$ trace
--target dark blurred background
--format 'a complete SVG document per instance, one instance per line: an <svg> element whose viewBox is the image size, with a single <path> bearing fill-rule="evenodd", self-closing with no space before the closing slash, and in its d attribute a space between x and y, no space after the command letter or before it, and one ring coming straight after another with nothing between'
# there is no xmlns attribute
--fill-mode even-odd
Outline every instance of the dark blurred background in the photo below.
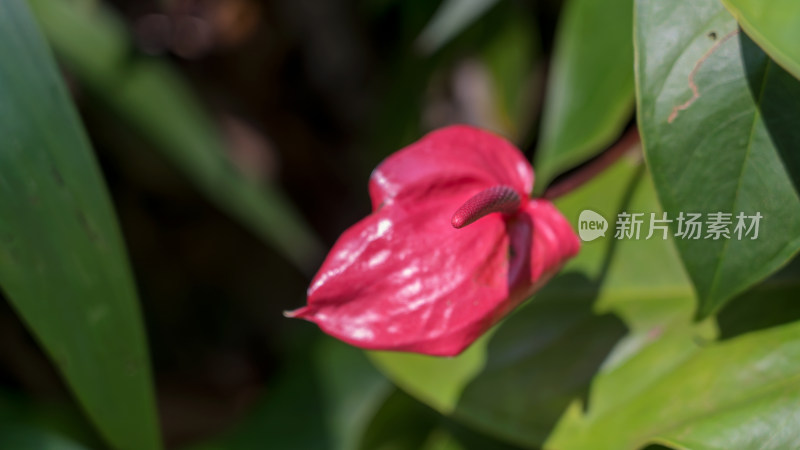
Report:
<svg viewBox="0 0 800 450"><path fill-rule="evenodd" d="M560 1L488 1L483 12L453 29L434 15L443 2L424 0L271 0L114 0L107 3L124 21L135 42L131 58L160 58L177 70L222 132L231 161L252 180L281 187L328 248L342 231L370 211L366 186L371 170L390 153L419 138L426 131L451 123L472 123L508 136L531 156L547 67L543 64L551 47ZM290 366L303 368L321 333L312 324L283 318L282 311L302 306L312 271L302 272L218 208L142 136L119 120L65 68L65 73L96 150L120 220L143 305L158 390L160 413L166 442L172 447L198 442L230 429L258 407L259 402L273 394L293 398L288 392L276 393L276 382ZM54 369L4 301L0 305L0 385L47 400L70 398Z"/></svg>

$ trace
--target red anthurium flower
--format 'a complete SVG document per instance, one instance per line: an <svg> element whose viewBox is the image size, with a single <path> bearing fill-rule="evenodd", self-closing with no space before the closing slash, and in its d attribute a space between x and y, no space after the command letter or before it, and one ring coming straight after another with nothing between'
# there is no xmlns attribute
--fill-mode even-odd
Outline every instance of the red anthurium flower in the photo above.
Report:
<svg viewBox="0 0 800 450"><path fill-rule="evenodd" d="M533 184L533 170L519 150L498 136L468 126L452 126L434 132L387 158L372 174L369 187L374 212L344 232L327 257L308 290L308 305L286 315L314 321L327 333L356 346L369 349L409 351L433 355L455 356L535 291L579 250L579 241L566 219L547 200L529 199Z"/></svg>

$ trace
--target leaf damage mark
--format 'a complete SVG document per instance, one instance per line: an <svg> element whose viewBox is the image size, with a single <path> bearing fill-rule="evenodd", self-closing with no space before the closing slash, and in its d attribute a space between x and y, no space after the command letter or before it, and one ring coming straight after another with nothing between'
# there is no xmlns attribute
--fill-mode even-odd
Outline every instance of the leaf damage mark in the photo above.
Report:
<svg viewBox="0 0 800 450"><path fill-rule="evenodd" d="M673 108L668 118L668 123L672 123L677 117L680 111L682 111L690 107L700 96L699 90L694 79L701 65L722 45L731 38L739 33L739 29L737 28L718 40L696 63L688 77L688 83L692 93L692 97L682 104L674 107ZM714 33L714 37L716 37L716 33Z"/></svg>
<svg viewBox="0 0 800 450"><path fill-rule="evenodd" d="M59 169L54 166L51 167L51 172L54 180L58 186L62 188L65 187L65 181L59 170Z"/></svg>
<svg viewBox="0 0 800 450"><path fill-rule="evenodd" d="M99 243L99 236L95 229L92 225L83 211L77 209L77 214L78 220L82 228L85 230L90 241L94 243Z"/></svg>

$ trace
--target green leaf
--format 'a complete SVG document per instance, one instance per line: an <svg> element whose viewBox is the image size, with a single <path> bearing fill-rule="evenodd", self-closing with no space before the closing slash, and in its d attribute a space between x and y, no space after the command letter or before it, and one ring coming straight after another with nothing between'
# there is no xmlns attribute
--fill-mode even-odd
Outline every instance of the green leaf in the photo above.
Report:
<svg viewBox="0 0 800 450"><path fill-rule="evenodd" d="M706 317L734 296L763 279L786 263L800 249L800 200L798 193L800 162L797 151L800 146L800 82L767 57L747 36L739 32L735 21L716 0L682 0L667 2L638 1L636 12L638 118L647 159L663 206L673 220L681 213L701 213L703 222L709 219L708 213L731 213L731 238L710 239L704 225L700 239L676 238L676 244L699 297L698 317ZM749 216L761 215L758 238L753 240L754 233L739 240L734 232L739 212ZM676 233L678 222L670 224Z"/></svg>
<svg viewBox="0 0 800 450"><path fill-rule="evenodd" d="M485 12L496 4L499 0L444 0L430 21L422 31L417 41L417 46L427 53L433 53L451 40L475 21Z"/></svg>
<svg viewBox="0 0 800 450"><path fill-rule="evenodd" d="M45 445L36 445L26 446L8 444L16 439L23 440L38 439L51 442L55 445L80 445L90 448L98 448L104 446L92 425L88 422L76 403L65 399L52 400L36 399L17 393L4 390L0 390L0 448L6 449L41 448L50 448Z"/></svg>
<svg viewBox="0 0 800 450"><path fill-rule="evenodd" d="M69 68L106 107L128 125L152 142L174 166L181 170L216 205L246 226L255 234L274 247L299 268L307 272L318 262L322 254L322 245L281 190L274 186L261 185L247 178L234 167L225 152L224 146L215 126L178 76L164 63L158 59L136 54L124 25L100 5L93 2L72 1L29 0L56 52Z"/></svg>
<svg viewBox="0 0 800 450"><path fill-rule="evenodd" d="M519 143L528 133L535 115L536 97L534 86L535 65L541 54L537 25L533 18L516 8L509 7L503 13L502 21L482 49L481 55L491 77L493 104L497 116L499 131L513 142Z"/></svg>
<svg viewBox="0 0 800 450"><path fill-rule="evenodd" d="M374 414L394 389L385 377L375 369L362 351L339 341L326 337L316 349L317 369L320 378L328 425L332 438L333 448L342 450L355 449Z"/></svg>
<svg viewBox="0 0 800 450"><path fill-rule="evenodd" d="M24 425L14 424L2 424L0 427L0 448L25 450L29 449L66 450L87 450L87 448L55 433Z"/></svg>
<svg viewBox="0 0 800 450"><path fill-rule="evenodd" d="M789 265L758 286L735 298L722 310L716 315L721 339L729 339L743 334L789 323L800 319L800 304L797 300L798 282L800 275L800 259L795 258ZM763 301L767 297L769 301Z"/></svg>
<svg viewBox="0 0 800 450"><path fill-rule="evenodd" d="M632 0L613 0L601 2L593 0L571 0L566 3L558 28L552 65L549 75L543 113L540 143L535 158L538 192L542 192L554 177L594 156L608 146L619 136L632 115L634 100L633 45L633 5Z"/></svg>
<svg viewBox="0 0 800 450"><path fill-rule="evenodd" d="M430 408L422 404L400 390L396 391L388 397L375 414L357 448L365 450L405 450L512 450L517 448L492 439L472 429L445 418Z"/></svg>
<svg viewBox="0 0 800 450"><path fill-rule="evenodd" d="M123 244L106 190L86 137L49 51L23 0L8 0L0 8L0 95L0 136L4 137L0 150L0 285L14 308L51 358L89 417L109 444L116 448L153 449L160 447L149 361L141 316Z"/></svg>
<svg viewBox="0 0 800 450"><path fill-rule="evenodd" d="M637 449L654 442L677 448L706 449L773 449L796 448L800 442L800 421L796 406L800 400L800 386L797 382L800 364L800 321L790 324L740 335L733 339L710 343L702 339L692 338L689 327L664 330L658 338L645 343L625 360L603 371L594 381L586 413L579 402L573 403L548 444L556 449ZM753 305L764 304L765 297L796 300L800 287L797 276L800 265L794 263L791 272L771 280L750 293L743 300Z"/></svg>
<svg viewBox="0 0 800 450"><path fill-rule="evenodd" d="M604 365L614 364L648 340L652 330L672 327L676 323L689 323L692 307L690 285L670 244L662 239L635 241L615 241L609 236L586 244L580 254L544 289L532 300L458 357L448 359L375 351L370 355L380 368L403 389L440 411L509 441L528 446L539 446L547 439L565 409L576 399L586 395L593 376ZM560 200L558 206L571 222L576 223L581 210L589 208L609 218L623 208L657 212L658 208L653 189L637 162L625 158L604 174L574 193ZM658 268L653 270L652 260L659 261Z"/></svg>
<svg viewBox="0 0 800 450"><path fill-rule="evenodd" d="M385 449L401 450L422 448L432 432L439 424L442 417L433 410L418 402L407 394L399 390L395 390L383 403L375 413L364 432L357 448L362 450Z"/></svg>
<svg viewBox="0 0 800 450"><path fill-rule="evenodd" d="M746 33L768 53L771 58L796 77L800 79L800 33L800 3L794 0L721 0L731 14L733 14Z"/></svg>

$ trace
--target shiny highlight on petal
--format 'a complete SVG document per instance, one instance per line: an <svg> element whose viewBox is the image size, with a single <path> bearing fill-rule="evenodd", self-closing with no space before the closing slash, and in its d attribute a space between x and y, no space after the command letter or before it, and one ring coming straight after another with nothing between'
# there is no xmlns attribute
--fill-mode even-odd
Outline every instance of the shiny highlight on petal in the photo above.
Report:
<svg viewBox="0 0 800 450"><path fill-rule="evenodd" d="M438 356L456 356L543 285L579 248L579 241L570 224L549 201L529 198L535 174L522 153L507 141L491 133L466 126L457 125L440 129L388 157L372 173L369 188L373 212L346 230L336 242L307 290L308 305L284 315L315 322L323 331L343 341L364 349L412 352ZM477 220L494 212L502 213L483 220Z"/></svg>
<svg viewBox="0 0 800 450"><path fill-rule="evenodd" d="M517 191L510 186L500 185L483 190L466 201L452 216L451 223L454 228L461 228L468 225L489 214L497 212L508 214L513 214L519 210L521 203L521 198Z"/></svg>

